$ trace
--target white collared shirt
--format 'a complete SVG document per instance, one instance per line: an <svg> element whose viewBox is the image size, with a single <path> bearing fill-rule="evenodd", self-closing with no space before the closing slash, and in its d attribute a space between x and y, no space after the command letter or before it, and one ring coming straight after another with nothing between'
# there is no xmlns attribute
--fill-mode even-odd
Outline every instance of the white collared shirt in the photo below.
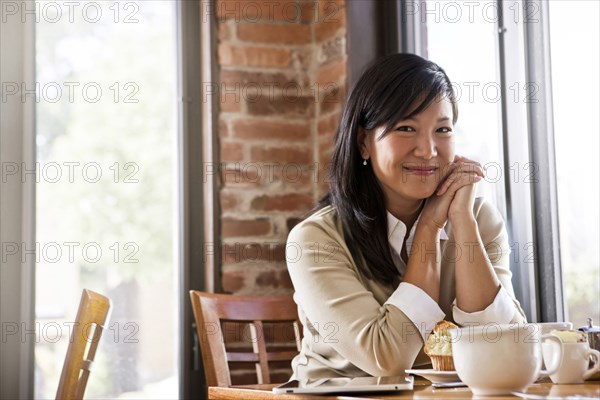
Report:
<svg viewBox="0 0 600 400"><path fill-rule="evenodd" d="M424 291L420 288L407 282L401 282L398 287L390 297L385 304L392 304L402 311L414 324L419 329L424 341L437 323L445 318L445 314L434 300ZM486 308L480 311L469 313L458 308L456 304L456 298L453 302L453 318L458 325L495 323L502 324L511 322L514 312L513 302L505 289L501 287L493 302ZM400 255L407 229L405 224L394 216L388 210L388 238L392 252L392 258L402 277L406 269L406 264L402 259ZM420 216L413 225L406 241L407 254L410 254L415 232ZM440 233L440 240L448 240L447 234L443 228Z"/></svg>

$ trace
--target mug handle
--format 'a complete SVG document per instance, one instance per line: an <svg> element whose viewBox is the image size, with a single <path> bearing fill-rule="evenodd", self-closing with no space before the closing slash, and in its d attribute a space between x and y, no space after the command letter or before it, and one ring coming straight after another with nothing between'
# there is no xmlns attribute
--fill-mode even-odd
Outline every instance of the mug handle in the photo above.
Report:
<svg viewBox="0 0 600 400"><path fill-rule="evenodd" d="M560 367L562 363L563 357L563 350L562 341L557 337L551 334L545 334L541 336L542 342L547 339L548 340L554 341L559 345L560 353L557 361L555 365L550 366L546 365L547 370L541 370L538 375L542 377L547 377L557 372ZM598 363L594 366L600 366Z"/></svg>
<svg viewBox="0 0 600 400"><path fill-rule="evenodd" d="M600 352L596 350L592 349L591 348L588 352L588 360L590 356L593 360L594 358L594 365L585 372L584 375L583 379L586 380L592 377L596 372L600 371Z"/></svg>

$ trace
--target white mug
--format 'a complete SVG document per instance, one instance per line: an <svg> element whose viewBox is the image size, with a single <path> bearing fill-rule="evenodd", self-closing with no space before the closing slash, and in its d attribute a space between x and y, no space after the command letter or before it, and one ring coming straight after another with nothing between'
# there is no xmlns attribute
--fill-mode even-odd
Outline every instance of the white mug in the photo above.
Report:
<svg viewBox="0 0 600 400"><path fill-rule="evenodd" d="M522 392L538 378L542 362L542 348L540 344L542 340L560 343L559 339L552 335L542 335L540 326L536 324L513 324L507 325L487 324L482 326L473 326L449 330L452 340L453 359L457 373L463 382L468 385L475 396L505 395L514 392ZM555 373L561 361L560 349L557 354L557 360L551 364L548 373Z"/></svg>
<svg viewBox="0 0 600 400"><path fill-rule="evenodd" d="M557 370L554 373L550 372L547 373L554 384L573 384L582 383L600 370L600 352L590 348L588 342L568 343L564 343L559 340L558 342L550 341L542 343L543 356L544 362L553 364L561 357ZM591 356L594 361L593 367L589 367L589 362Z"/></svg>
<svg viewBox="0 0 600 400"><path fill-rule="evenodd" d="M548 334L555 330L573 330L573 322L546 322L544 323L538 323L539 327L540 325L542 335ZM546 369L545 361L542 361L542 370ZM547 376L543 370L542 372L542 376Z"/></svg>

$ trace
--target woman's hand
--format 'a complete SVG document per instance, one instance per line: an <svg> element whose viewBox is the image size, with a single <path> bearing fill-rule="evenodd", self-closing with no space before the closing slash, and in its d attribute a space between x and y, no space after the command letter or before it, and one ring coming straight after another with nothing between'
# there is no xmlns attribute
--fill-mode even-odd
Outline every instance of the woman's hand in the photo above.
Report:
<svg viewBox="0 0 600 400"><path fill-rule="evenodd" d="M445 179L442 180L436 191L426 202L421 219L426 224L440 230L444 227L448 219L453 220L460 220L473 216L473 207L476 189L476 183L483 179L484 175L484 171L479 163L464 157L456 156Z"/></svg>

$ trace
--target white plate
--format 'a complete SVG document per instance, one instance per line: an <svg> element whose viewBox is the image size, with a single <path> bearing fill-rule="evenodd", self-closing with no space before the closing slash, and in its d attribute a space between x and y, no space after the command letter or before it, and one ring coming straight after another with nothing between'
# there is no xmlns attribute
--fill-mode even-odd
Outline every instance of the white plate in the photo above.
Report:
<svg viewBox="0 0 600 400"><path fill-rule="evenodd" d="M404 371L407 373L420 376L434 383L459 382L461 381L456 371L437 371L433 369L411 369Z"/></svg>

